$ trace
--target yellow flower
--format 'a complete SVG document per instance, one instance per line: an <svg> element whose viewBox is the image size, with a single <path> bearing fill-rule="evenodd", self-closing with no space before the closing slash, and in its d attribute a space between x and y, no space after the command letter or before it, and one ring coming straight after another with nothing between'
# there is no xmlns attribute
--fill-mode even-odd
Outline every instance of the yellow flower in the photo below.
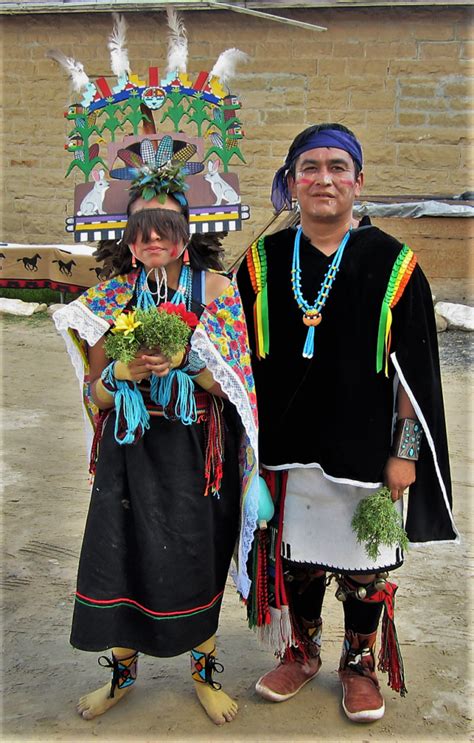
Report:
<svg viewBox="0 0 474 743"><path fill-rule="evenodd" d="M128 313L122 313L117 317L115 325L111 332L115 334L121 332L123 332L126 337L131 333L138 327L143 323L135 320L135 311Z"/></svg>
<svg viewBox="0 0 474 743"><path fill-rule="evenodd" d="M227 310L225 309L221 309L216 313L218 317L226 321L231 317L231 313Z"/></svg>

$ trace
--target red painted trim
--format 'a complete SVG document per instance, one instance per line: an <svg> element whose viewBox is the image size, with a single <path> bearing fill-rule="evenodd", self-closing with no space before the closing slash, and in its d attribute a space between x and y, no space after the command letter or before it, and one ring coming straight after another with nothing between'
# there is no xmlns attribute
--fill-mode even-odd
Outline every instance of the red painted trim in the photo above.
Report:
<svg viewBox="0 0 474 743"><path fill-rule="evenodd" d="M159 85L159 68L155 66L151 66L153 67L149 67L149 86L152 87L158 87Z"/></svg>
<svg viewBox="0 0 474 743"><path fill-rule="evenodd" d="M194 89L198 91L202 91L204 88L206 84L208 77L209 73L204 71L201 71L198 76L193 86Z"/></svg>
<svg viewBox="0 0 474 743"><path fill-rule="evenodd" d="M100 90L104 98L105 97L109 97L113 95L111 90L104 76L96 79L95 83L96 85Z"/></svg>
<svg viewBox="0 0 474 743"><path fill-rule="evenodd" d="M211 606L223 595L224 591L221 591L207 604L182 611L168 612L157 612L147 608L138 602L128 598L118 598L110 600L102 600L94 599L76 592L76 596L84 600L94 604L109 605L117 603L128 603L134 605L148 613L157 616L167 616L184 615L208 608Z"/></svg>

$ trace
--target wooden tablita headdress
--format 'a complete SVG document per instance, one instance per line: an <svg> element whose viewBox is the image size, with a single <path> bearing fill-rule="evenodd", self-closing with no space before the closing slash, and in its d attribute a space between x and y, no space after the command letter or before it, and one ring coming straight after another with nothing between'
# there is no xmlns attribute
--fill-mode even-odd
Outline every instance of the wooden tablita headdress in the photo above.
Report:
<svg viewBox="0 0 474 743"><path fill-rule="evenodd" d="M69 74L78 101L69 106L64 115L71 125L65 148L73 157L65 176L81 170L85 182L75 186L74 215L66 219L66 231L73 233L76 242L118 239L123 235L130 189L139 189L146 199L163 193L163 178L170 183L165 193L185 193L190 210L190 233L222 232L241 229L241 221L249 217L249 208L241 203L238 175L228 168L234 159L245 161L239 146L244 134L238 115L241 104L228 88L237 63L247 59L247 55L236 48L224 50L210 72L201 71L192 79L187 72L188 47L186 31L180 18L173 9L167 9L169 34L166 75L160 78L159 67L150 65L146 81L131 72L125 41L126 22L122 16L113 13L114 27L108 43L111 55L111 68L116 80L114 86L104 75L91 82L81 63L57 51L48 51L48 56L63 66ZM154 188L160 183L159 194Z"/></svg>

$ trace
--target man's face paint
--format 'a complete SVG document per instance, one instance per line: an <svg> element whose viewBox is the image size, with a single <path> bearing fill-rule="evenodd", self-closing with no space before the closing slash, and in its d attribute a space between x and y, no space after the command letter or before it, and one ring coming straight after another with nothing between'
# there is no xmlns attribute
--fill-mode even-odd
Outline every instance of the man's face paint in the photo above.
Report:
<svg viewBox="0 0 474 743"><path fill-rule="evenodd" d="M299 185L310 185L314 182L310 179L305 177L298 177L297 175L296 184Z"/></svg>
<svg viewBox="0 0 474 743"><path fill-rule="evenodd" d="M295 177L292 181L292 196L297 199L303 219L338 220L346 221L351 218L354 199L359 195L362 185L363 178L360 174L356 179L354 163L349 153L338 148L324 147L306 151L298 158L295 168Z"/></svg>
<svg viewBox="0 0 474 743"><path fill-rule="evenodd" d="M340 184L345 186L352 187L353 187L355 183L355 179L353 177L352 179L348 178L341 178L339 181Z"/></svg>
<svg viewBox="0 0 474 743"><path fill-rule="evenodd" d="M358 170L362 169L363 158L362 149L356 137L351 133L329 127L322 130L317 127L311 132L307 130L301 133L298 138L299 144L295 144L296 140L291 146L284 163L277 171L273 179L271 200L276 211L281 211L284 207L291 208L292 190L295 180L295 164L301 161L301 157L307 152L321 149L330 149L349 154L353 162L358 163ZM308 135L303 137L300 135Z"/></svg>

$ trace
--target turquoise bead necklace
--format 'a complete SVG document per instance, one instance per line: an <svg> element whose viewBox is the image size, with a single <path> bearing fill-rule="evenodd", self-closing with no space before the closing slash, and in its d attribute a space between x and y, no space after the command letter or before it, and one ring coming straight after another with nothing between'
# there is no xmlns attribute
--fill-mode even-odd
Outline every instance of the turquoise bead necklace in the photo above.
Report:
<svg viewBox="0 0 474 743"><path fill-rule="evenodd" d="M188 312L191 308L192 290L192 270L188 263L183 262L178 282L178 287L171 301L174 304L184 303Z"/></svg>
<svg viewBox="0 0 474 743"><path fill-rule="evenodd" d="M137 307L141 309L147 309L159 305L162 300L167 302L167 285L165 282L165 295L161 297L161 289L157 280L157 292L151 292L147 282L148 275L143 267L138 282L138 294ZM171 300L171 304L185 304L187 310L189 311L191 307L192 291L192 270L188 263L183 263L180 272L177 289ZM154 293L157 298L155 302ZM166 272L166 268L161 270ZM155 276L157 277L155 268Z"/></svg>
<svg viewBox="0 0 474 743"><path fill-rule="evenodd" d="M308 329L302 355L304 358L311 359L314 353L314 345L315 327L321 322L322 318L321 312L324 306L335 279L340 266L344 251L350 236L350 228L344 235L323 280L315 302L311 305L306 301L302 294L301 288L300 243L302 231L301 225L297 231L295 238L294 245L291 278L293 291L296 302L303 313L303 322Z"/></svg>

